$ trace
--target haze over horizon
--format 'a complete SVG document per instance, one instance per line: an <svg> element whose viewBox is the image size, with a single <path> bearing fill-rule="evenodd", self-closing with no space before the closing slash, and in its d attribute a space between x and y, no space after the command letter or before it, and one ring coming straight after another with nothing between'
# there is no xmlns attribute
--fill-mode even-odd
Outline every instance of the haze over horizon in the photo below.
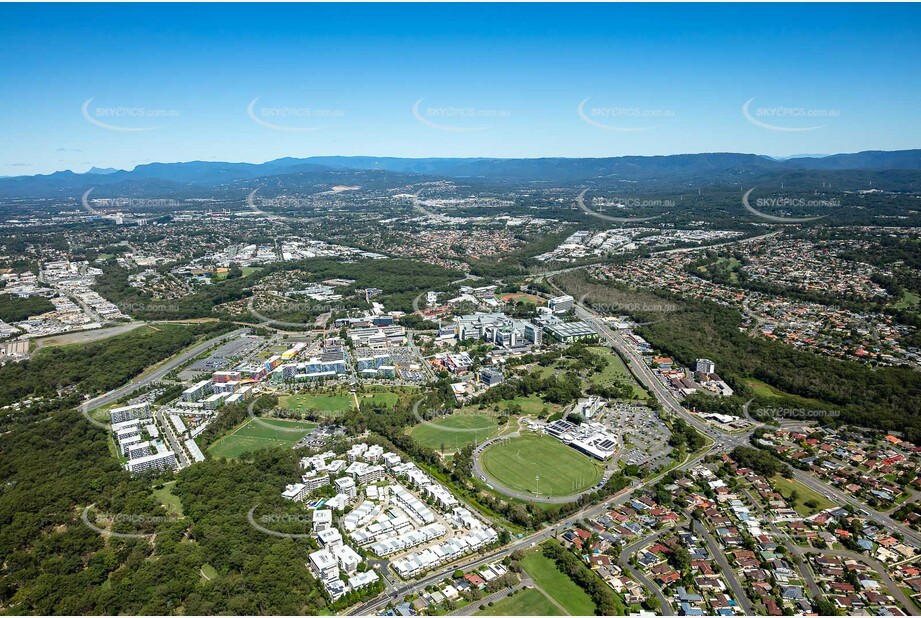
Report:
<svg viewBox="0 0 921 618"><path fill-rule="evenodd" d="M643 156L715 152L756 153L782 158L816 152L829 154L917 148L914 133L921 43L913 30L919 15L918 5L798 5L676 6L665 14L655 6L616 5L364 6L230 6L217 13L201 5L62 6L0 6L0 31L6 43L0 78L12 94L0 101L0 129L4 134L0 176L43 174L68 169L83 173L91 167L127 169L149 162L212 161L262 162L288 156L471 157L507 158Z"/></svg>

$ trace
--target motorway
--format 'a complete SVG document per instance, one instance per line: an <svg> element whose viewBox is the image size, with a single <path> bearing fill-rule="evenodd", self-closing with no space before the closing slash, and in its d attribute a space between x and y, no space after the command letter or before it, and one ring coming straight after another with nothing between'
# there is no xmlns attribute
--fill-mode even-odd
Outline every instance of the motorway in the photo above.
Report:
<svg viewBox="0 0 921 618"><path fill-rule="evenodd" d="M660 381L634 348L625 342L619 333L612 332L603 321L590 311L577 305L576 309L577 315L592 326L604 340L619 350L628 361L628 365L635 375L650 389L666 409L679 416L692 425L699 431L717 440L724 450L730 450L736 446L749 445L751 432L742 432L727 434L712 427L704 421L687 412L665 385ZM864 516L881 526L897 531L921 546L921 534L890 518L884 513L875 510L851 496L797 468L793 468L793 473L796 480L839 504L847 503L863 512Z"/></svg>
<svg viewBox="0 0 921 618"><path fill-rule="evenodd" d="M195 345L163 362L154 369L146 372L124 385L88 401L81 406L81 410L84 414L118 400L141 388L157 382L176 368L214 346L239 336L249 330L244 328L218 336Z"/></svg>
<svg viewBox="0 0 921 618"><path fill-rule="evenodd" d="M674 470L691 467L710 454L729 451L738 446L749 445L751 432L724 433L686 411L678 400L653 373L636 350L626 343L620 335L614 332L595 314L579 304L575 304L575 313L593 328L602 339L621 353L635 376L656 398L666 411L680 417L700 432L714 440L711 446L678 466ZM368 615L408 595L417 593L447 577L457 569L468 571L502 558L518 550L524 550L551 538L560 530L583 519L595 517L626 501L634 492L655 484L663 474L643 482L625 488L603 503L584 509L554 525L517 540L502 548L464 562L460 561L447 565L422 579L394 589L352 609L348 615ZM835 496L840 503L847 502L870 514L870 518L880 525L899 531L908 538L920 539L918 534L881 513L871 510L865 505L800 471L794 470L797 480L823 494ZM737 580L733 588L740 601L749 600L735 588L740 584ZM662 610L667 612L670 605L665 598ZM629 561L629 546L621 554ZM710 548L715 557L722 554ZM658 587L652 586L651 590L654 594Z"/></svg>

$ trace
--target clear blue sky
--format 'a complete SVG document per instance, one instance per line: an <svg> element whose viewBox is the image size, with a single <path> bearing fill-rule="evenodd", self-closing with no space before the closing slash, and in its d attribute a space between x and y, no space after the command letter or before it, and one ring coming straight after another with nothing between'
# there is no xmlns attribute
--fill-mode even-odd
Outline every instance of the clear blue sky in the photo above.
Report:
<svg viewBox="0 0 921 618"><path fill-rule="evenodd" d="M150 161L222 160L259 162L279 157L316 155L568 157L727 151L782 155L918 148L921 7L914 5L747 4L743 5L453 5L449 4L373 5L0 5L0 177L97 166L127 168ZM773 107L797 110L771 113ZM742 106L751 99L748 117Z"/></svg>

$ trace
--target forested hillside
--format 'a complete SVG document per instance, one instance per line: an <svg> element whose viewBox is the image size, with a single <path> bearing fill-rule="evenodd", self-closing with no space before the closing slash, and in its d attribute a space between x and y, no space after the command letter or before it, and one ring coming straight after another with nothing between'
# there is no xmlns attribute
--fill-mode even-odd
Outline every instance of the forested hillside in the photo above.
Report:
<svg viewBox="0 0 921 618"><path fill-rule="evenodd" d="M208 460L181 472L172 491L181 501L182 513L167 510L151 496L151 479L131 478L108 453L105 434L76 412L59 408L27 424L19 423L0 438L0 557L0 606L10 614L317 614L327 603L306 565L310 542L266 535L248 524L248 510L259 504L259 512L282 513L294 506L281 500L278 489L296 475L296 457L292 451L268 451L253 454L248 461L232 462ZM104 537L80 521L82 512L90 505L93 524L125 533L156 533L153 537L135 538ZM291 515L289 524L272 524L275 529L304 532L304 518Z"/></svg>
<svg viewBox="0 0 921 618"><path fill-rule="evenodd" d="M228 324L214 322L194 325L172 325L168 324L146 327L91 343L45 348L29 360L3 365L0 369L0 407L30 396L53 396L63 391L74 391L87 395L97 394L120 386L139 374L146 368L171 356L196 342L200 337L216 335L230 329Z"/></svg>

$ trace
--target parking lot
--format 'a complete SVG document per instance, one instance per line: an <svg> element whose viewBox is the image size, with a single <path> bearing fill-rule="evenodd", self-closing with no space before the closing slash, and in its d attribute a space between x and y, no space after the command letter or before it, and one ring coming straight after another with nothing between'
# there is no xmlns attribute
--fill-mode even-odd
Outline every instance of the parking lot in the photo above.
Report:
<svg viewBox="0 0 921 618"><path fill-rule="evenodd" d="M264 338L256 336L244 336L230 341L218 347L206 358L197 360L179 374L179 380L194 380L200 373L205 372L209 373L226 369L239 360L254 353L264 342Z"/></svg>
<svg viewBox="0 0 921 618"><path fill-rule="evenodd" d="M671 447L667 444L671 434L663 421L659 419L655 411L645 406L626 403L610 402L605 413L604 422L612 432L618 434L623 445L618 461L628 465L648 466L652 471L670 463Z"/></svg>

